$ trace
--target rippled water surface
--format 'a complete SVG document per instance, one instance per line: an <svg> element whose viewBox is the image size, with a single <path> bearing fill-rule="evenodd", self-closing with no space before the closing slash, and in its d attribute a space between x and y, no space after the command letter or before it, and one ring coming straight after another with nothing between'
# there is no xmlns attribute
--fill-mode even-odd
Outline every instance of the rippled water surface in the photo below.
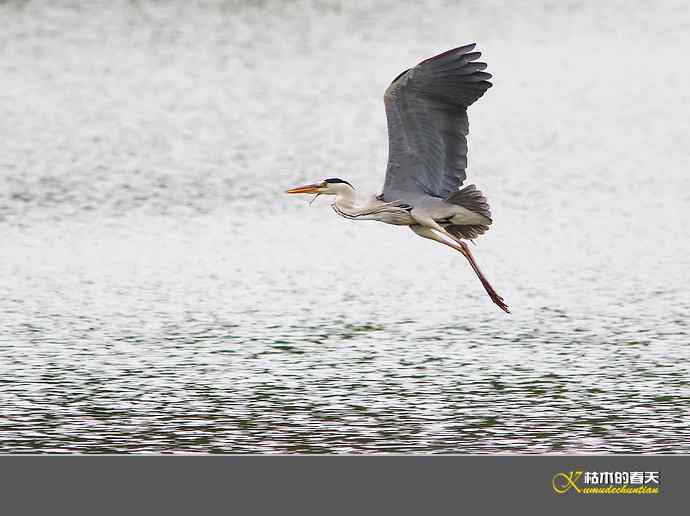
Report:
<svg viewBox="0 0 690 516"><path fill-rule="evenodd" d="M690 37L690 12L684 3L608 2L604 5L579 3L397 2L328 2L2 3L0 42L0 452L467 453L690 453L690 240L687 229L690 212L690 69L686 66ZM426 56L469 41L478 41L496 85L471 110L469 178L487 193L495 216L493 229L479 240L474 254L514 312L507 317L490 302L461 256L401 228L336 218L323 197L308 208L307 199L284 196L284 188L326 177L344 177L362 191L374 192L381 186L387 150L382 93L392 77Z"/></svg>

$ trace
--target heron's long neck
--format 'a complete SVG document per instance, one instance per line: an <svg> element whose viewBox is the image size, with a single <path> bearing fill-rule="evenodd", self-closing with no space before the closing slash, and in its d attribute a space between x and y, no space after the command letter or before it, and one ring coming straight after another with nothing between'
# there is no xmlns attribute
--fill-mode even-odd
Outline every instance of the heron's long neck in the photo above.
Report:
<svg viewBox="0 0 690 516"><path fill-rule="evenodd" d="M365 202L359 205L356 204L356 194L353 188L346 191L337 192L335 202L331 205L337 214L345 218L359 220L379 220L378 215L380 206L375 203L374 204Z"/></svg>
<svg viewBox="0 0 690 516"><path fill-rule="evenodd" d="M342 211L346 212L350 212L355 210L356 195L355 190L351 188L347 188L337 193L335 201L335 205Z"/></svg>

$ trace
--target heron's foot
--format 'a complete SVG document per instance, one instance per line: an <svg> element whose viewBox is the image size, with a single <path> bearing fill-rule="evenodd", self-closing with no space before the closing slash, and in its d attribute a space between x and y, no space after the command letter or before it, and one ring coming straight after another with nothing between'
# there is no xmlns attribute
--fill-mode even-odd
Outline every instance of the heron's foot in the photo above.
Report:
<svg viewBox="0 0 690 516"><path fill-rule="evenodd" d="M481 279L484 287L487 293L493 302L502 310L507 313L510 313L509 308L502 297L498 295L489 282L482 278Z"/></svg>
<svg viewBox="0 0 690 516"><path fill-rule="evenodd" d="M491 298L494 303L506 313L510 313L509 307L508 306L505 302L502 297L498 295L494 292L494 295L490 295Z"/></svg>

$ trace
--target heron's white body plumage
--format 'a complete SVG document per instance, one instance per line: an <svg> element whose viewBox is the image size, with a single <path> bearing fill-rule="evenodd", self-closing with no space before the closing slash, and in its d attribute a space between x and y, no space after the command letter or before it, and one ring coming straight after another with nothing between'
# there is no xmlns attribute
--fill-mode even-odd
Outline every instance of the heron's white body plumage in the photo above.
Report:
<svg viewBox="0 0 690 516"><path fill-rule="evenodd" d="M440 199L433 198L425 199L415 205L414 209L408 204L398 201L385 202L373 195L368 197L363 203L358 203L355 189L344 183L329 187L335 191L336 200L331 206L338 215L351 220L374 220L393 225L411 225L419 223L429 218L435 221L448 221L453 224L467 225L472 224L490 224L491 220L484 216L461 206L449 204Z"/></svg>

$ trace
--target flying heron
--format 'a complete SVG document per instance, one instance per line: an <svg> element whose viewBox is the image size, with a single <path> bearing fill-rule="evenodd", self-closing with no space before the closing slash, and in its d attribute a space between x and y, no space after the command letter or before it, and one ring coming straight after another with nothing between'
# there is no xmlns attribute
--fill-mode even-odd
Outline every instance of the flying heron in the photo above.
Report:
<svg viewBox="0 0 690 516"><path fill-rule="evenodd" d="M490 74L483 72L487 63L479 62L480 52L473 52L476 44L469 44L445 52L425 60L397 76L386 90L384 97L388 126L389 152L387 168L382 193L359 202L350 182L335 178L286 190L291 194L305 193L336 196L332 207L339 216L354 220L375 220L389 224L408 226L419 236L439 242L460 252L469 262L492 301L504 311L509 312L507 304L496 292L479 268L465 240L471 241L488 230L492 221L489 206L483 193L473 184L460 189L466 177L468 121L467 109L491 87Z"/></svg>

